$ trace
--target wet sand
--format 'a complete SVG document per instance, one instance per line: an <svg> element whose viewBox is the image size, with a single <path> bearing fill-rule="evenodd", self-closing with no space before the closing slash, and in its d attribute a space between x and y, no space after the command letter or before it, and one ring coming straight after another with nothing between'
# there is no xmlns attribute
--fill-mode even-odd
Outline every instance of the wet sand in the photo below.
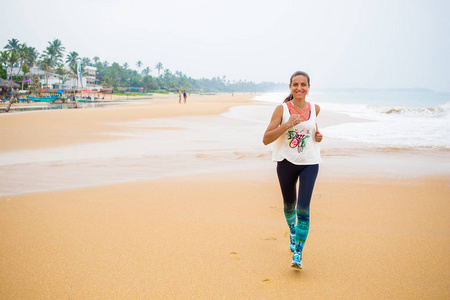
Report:
<svg viewBox="0 0 450 300"><path fill-rule="evenodd" d="M208 174L181 176L142 181L0 197L0 299L58 298L115 298L192 299L205 298L262 299L335 298L444 299L450 294L450 222L448 216L450 191L448 174L423 176L372 176L371 169L362 169L354 173L345 173L333 163L327 164L333 154L330 149L324 158L312 202L310 232L304 252L304 270L290 269L289 233L284 219L282 202L274 166L265 150L238 155L232 152L226 163L245 164L252 159L245 169L214 172L214 164ZM5 155L22 151L35 151L88 143L103 143L105 138L127 143L129 138L104 133L128 132L131 128L118 123L151 118L175 118L195 115L212 116L223 112L233 105L251 104L249 95L234 96L189 98L186 106L173 102L157 101L153 103L97 109L53 111L0 116L0 125L7 138L1 145L0 150ZM207 152L194 152L209 161L216 150L212 148ZM26 181L17 178L17 185L27 185ZM98 167L109 171L107 165ZM376 151L368 157L376 158Z"/></svg>

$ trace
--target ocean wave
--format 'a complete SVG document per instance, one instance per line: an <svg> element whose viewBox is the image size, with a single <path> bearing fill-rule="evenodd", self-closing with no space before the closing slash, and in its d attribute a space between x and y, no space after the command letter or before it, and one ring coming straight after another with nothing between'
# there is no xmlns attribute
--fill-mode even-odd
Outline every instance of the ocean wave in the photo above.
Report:
<svg viewBox="0 0 450 300"><path fill-rule="evenodd" d="M438 107L416 108L398 107L384 108L380 111L381 113L389 115L396 115L411 116L416 117L414 116L429 117L443 117L448 116L448 111L445 107L441 106L436 106Z"/></svg>
<svg viewBox="0 0 450 300"><path fill-rule="evenodd" d="M324 93L312 93L307 100L319 104L323 110L341 113L357 118L366 120L369 122L345 123L322 128L322 133L329 137L351 141L366 143L374 147L392 147L426 149L450 149L450 121L450 103L447 96L443 98L434 93L427 93L421 101L413 101L410 94L400 94L403 98L397 101L389 101L389 99L398 99L396 94L394 98L391 94L384 93L376 93L369 98L360 98L359 94L352 98L348 97L349 93L345 93L338 98L336 94ZM258 112L254 107L247 111L240 109L232 112L235 118L249 119L267 123L274 108L268 106ZM266 93L253 100L275 103L281 103L286 96L286 93Z"/></svg>

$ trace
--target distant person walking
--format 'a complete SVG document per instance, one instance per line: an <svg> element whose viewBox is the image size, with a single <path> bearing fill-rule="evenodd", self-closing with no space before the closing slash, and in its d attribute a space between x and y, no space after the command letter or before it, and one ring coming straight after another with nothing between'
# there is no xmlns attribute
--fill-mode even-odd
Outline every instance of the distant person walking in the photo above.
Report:
<svg viewBox="0 0 450 300"><path fill-rule="evenodd" d="M187 96L186 90L184 90L183 95L184 99L184 103L186 104Z"/></svg>
<svg viewBox="0 0 450 300"><path fill-rule="evenodd" d="M180 86L179 91L179 104L181 104L181 92L182 86Z"/></svg>
<svg viewBox="0 0 450 300"><path fill-rule="evenodd" d="M315 120L321 110L318 105L307 102L305 98L310 88L310 76L304 72L298 71L293 74L290 79L290 95L284 100L283 104L276 107L263 138L263 143L267 145L274 142L272 159L277 162L277 173L284 203L284 213L290 232L290 250L294 252L291 267L299 269L303 268L302 261L302 253L309 230L310 219L309 215L311 199L321 160L319 145L323 137L319 131ZM297 197L296 185L299 180L298 197Z"/></svg>

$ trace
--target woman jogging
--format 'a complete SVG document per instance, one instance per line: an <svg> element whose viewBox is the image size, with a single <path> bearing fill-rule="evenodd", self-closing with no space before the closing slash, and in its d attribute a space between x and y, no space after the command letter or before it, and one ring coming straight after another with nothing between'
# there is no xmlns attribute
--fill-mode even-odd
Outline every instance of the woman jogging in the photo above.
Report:
<svg viewBox="0 0 450 300"><path fill-rule="evenodd" d="M290 249L294 252L291 267L302 269L302 252L309 230L309 212L311 198L321 159L318 142L322 140L322 135L318 130L316 119L320 111L320 107L305 100L310 88L310 79L307 73L299 71L291 75L289 88L291 93L284 101L282 105L277 106L263 138L263 142L266 146L274 141L273 160L277 162L277 173L284 203L284 213L290 232ZM297 197L296 186L299 179L298 199Z"/></svg>

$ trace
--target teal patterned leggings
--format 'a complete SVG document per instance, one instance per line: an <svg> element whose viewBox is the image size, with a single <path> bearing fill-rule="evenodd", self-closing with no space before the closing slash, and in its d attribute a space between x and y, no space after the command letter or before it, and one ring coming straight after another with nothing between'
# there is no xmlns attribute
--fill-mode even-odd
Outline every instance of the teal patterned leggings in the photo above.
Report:
<svg viewBox="0 0 450 300"><path fill-rule="evenodd" d="M290 229L291 235L295 235L295 239L296 243L295 252L302 252L309 230L310 218L309 214L310 208L310 203L313 191L319 168L319 164L311 165L295 165L286 160L277 163L277 173L283 198L284 206L284 212L288 225ZM300 180L298 195L298 199L297 196L296 186L298 180Z"/></svg>

